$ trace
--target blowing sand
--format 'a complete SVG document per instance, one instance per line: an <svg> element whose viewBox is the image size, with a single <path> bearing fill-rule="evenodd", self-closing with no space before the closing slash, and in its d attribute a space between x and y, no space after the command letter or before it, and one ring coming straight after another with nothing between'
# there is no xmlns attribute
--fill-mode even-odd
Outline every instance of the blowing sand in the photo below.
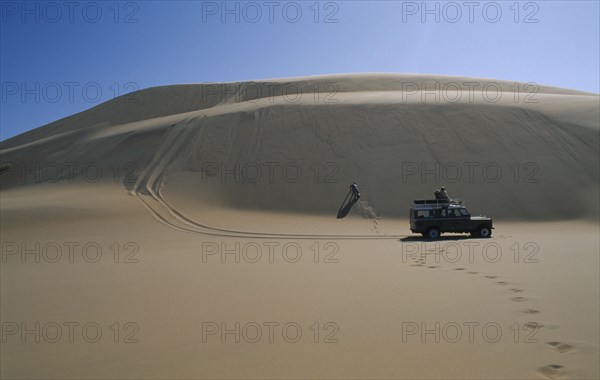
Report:
<svg viewBox="0 0 600 380"><path fill-rule="evenodd" d="M599 378L599 311L598 136L600 123L598 95L541 86L528 91L525 84L469 78L372 74L289 79L266 82L169 86L139 91L130 102L120 98L0 143L3 168L1 198L2 259L0 272L2 336L0 376L9 378ZM452 195L465 198L472 212L495 218L492 239L475 239L450 234L433 243L410 233L407 217L410 200L429 197L439 185L446 185ZM350 182L358 182L363 197L346 219L334 219ZM502 95L497 101L480 90L487 86ZM438 87L439 93L423 97L422 90Z"/></svg>

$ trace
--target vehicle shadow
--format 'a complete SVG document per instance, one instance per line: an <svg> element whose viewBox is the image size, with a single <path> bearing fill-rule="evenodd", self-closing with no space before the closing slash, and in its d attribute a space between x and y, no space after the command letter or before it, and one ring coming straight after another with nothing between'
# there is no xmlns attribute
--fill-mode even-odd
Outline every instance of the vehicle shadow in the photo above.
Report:
<svg viewBox="0 0 600 380"><path fill-rule="evenodd" d="M436 239L430 239L422 236L415 235L409 236L399 239L399 241L404 242L412 242L416 241L425 242L450 241L464 240L469 239L478 239L478 237L474 237L466 235L445 236L441 236Z"/></svg>

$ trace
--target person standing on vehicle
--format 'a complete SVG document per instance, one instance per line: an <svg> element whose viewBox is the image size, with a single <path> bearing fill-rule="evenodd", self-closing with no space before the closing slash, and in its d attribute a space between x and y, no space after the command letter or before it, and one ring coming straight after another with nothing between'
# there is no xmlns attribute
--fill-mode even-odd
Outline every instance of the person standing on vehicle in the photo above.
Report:
<svg viewBox="0 0 600 380"><path fill-rule="evenodd" d="M448 201L449 200L449 196L444 186L440 186L442 187L440 189L435 191L435 193L434 193L437 200L444 200Z"/></svg>
<svg viewBox="0 0 600 380"><path fill-rule="evenodd" d="M449 200L449 196L447 191L446 190L444 186L441 186L440 190L441 194L443 200Z"/></svg>

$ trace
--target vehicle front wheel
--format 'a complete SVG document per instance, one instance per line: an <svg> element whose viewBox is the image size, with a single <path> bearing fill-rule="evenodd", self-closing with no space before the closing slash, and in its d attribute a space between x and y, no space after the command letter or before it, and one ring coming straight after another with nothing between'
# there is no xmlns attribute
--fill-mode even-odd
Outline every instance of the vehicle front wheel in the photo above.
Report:
<svg viewBox="0 0 600 380"><path fill-rule="evenodd" d="M430 239L438 239L440 235L440 233L439 229L435 228L431 228L426 231L426 237Z"/></svg>
<svg viewBox="0 0 600 380"><path fill-rule="evenodd" d="M483 238L487 238L491 237L491 230L489 227L485 226L478 228L478 236L479 236Z"/></svg>

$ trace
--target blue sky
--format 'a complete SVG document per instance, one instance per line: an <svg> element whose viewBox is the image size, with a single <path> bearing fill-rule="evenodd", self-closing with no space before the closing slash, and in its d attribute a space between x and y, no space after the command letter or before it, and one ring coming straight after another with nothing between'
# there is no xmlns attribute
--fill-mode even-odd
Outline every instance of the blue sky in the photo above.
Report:
<svg viewBox="0 0 600 380"><path fill-rule="evenodd" d="M389 72L459 75L531 82L598 93L600 85L600 10L598 1L485 1L479 2L409 1L129 1L25 2L1 0L0 66L1 84L0 140L4 139L92 107L102 102L136 89L168 84L249 80L334 73Z"/></svg>

